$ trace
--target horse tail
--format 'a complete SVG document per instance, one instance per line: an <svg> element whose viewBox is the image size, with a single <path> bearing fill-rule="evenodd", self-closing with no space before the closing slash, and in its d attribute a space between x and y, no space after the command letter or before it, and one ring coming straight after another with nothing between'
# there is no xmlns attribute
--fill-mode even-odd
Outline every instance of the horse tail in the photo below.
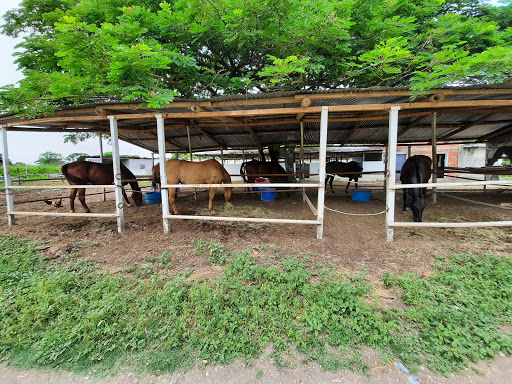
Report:
<svg viewBox="0 0 512 384"><path fill-rule="evenodd" d="M61 171L67 180L71 183L78 185L87 185L88 183L84 180L70 173L69 174L68 167L71 164L65 164L61 167Z"/></svg>
<svg viewBox="0 0 512 384"><path fill-rule="evenodd" d="M248 182L248 178L246 176L246 164L249 162L243 162L241 165L240 170L240 174L246 184Z"/></svg>

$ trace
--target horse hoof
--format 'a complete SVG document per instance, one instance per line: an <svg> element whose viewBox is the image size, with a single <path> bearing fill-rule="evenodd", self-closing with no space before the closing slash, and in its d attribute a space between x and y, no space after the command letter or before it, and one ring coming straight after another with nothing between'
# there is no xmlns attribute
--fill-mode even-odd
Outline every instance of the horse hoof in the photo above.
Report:
<svg viewBox="0 0 512 384"><path fill-rule="evenodd" d="M407 213L407 210L403 210L400 212L404 213Z"/></svg>
<svg viewBox="0 0 512 384"><path fill-rule="evenodd" d="M211 212L211 215L216 215L217 214L216 211L213 210L209 212Z"/></svg>

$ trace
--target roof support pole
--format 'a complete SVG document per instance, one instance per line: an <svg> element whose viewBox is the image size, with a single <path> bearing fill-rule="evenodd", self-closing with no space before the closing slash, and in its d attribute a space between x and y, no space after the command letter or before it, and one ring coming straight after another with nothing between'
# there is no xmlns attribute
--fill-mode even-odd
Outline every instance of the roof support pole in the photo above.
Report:
<svg viewBox="0 0 512 384"><path fill-rule="evenodd" d="M325 169L326 161L327 138L328 126L328 115L329 107L323 105L321 114L320 131L320 142L319 165L319 181L318 188L317 211L317 220L319 223L317 226L317 239L323 239L324 212L325 186L324 182L326 173Z"/></svg>
<svg viewBox="0 0 512 384"><path fill-rule="evenodd" d="M190 128L188 124L186 127L187 131L188 143L190 159L191 163L193 161L191 145L190 134ZM194 200L197 200L197 190L198 189L194 188Z"/></svg>
<svg viewBox="0 0 512 384"><path fill-rule="evenodd" d="M166 164L165 135L164 123L164 119L162 115L155 115L157 123L157 133L159 156L160 178L160 186L167 184ZM161 193L163 221L163 229L164 233L168 233L170 229L169 223L169 219L165 218L166 216L170 214L169 211L168 189L161 187Z"/></svg>
<svg viewBox="0 0 512 384"><path fill-rule="evenodd" d="M304 122L300 120L300 162L301 168L300 177L300 181L303 182L305 181L304 162ZM303 200L303 202L306 202L306 195L305 188L302 188Z"/></svg>
<svg viewBox="0 0 512 384"><path fill-rule="evenodd" d="M1 137L2 147L2 158L4 174L4 182L6 197L6 202L8 221L8 225L11 226L15 224L15 220L14 215L8 213L14 211L13 203L12 189L8 188L11 186L11 180L9 160L8 154L7 131L3 126L0 126Z"/></svg>
<svg viewBox="0 0 512 384"><path fill-rule="evenodd" d="M100 134L98 134L99 142L99 147L100 155L99 153L100 161L103 165L103 150L102 139L102 135ZM103 200L104 201L106 201L106 192L105 188L102 188Z"/></svg>
<svg viewBox="0 0 512 384"><path fill-rule="evenodd" d="M117 119L113 116L108 116L110 123L110 127L112 144L112 148L113 168L115 189L116 211L118 228L118 232L121 233L125 231L124 224L124 212L123 203L122 188L121 173L120 158L119 149L118 130Z"/></svg>
<svg viewBox="0 0 512 384"><path fill-rule="evenodd" d="M396 158L397 148L398 118L399 106L394 106L390 108L389 117L388 144L387 153L386 202L387 209L386 214L386 223L387 241L392 243L394 236L394 226L395 200L395 190L391 188L393 187L396 181Z"/></svg>
<svg viewBox="0 0 512 384"><path fill-rule="evenodd" d="M432 153L433 167L433 171L432 182L437 184L437 172L438 166L437 159L437 112L433 112L432 119ZM435 186L432 190L432 202L435 204L437 201L437 189Z"/></svg>

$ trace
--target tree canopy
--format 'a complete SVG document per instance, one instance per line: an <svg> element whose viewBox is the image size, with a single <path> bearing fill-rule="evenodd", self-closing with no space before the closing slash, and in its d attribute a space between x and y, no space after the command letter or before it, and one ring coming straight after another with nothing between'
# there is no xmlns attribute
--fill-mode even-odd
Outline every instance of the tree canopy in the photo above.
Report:
<svg viewBox="0 0 512 384"><path fill-rule="evenodd" d="M39 165L59 165L64 163L64 159L62 155L60 154L49 151L41 154L39 156L35 163Z"/></svg>
<svg viewBox="0 0 512 384"><path fill-rule="evenodd" d="M16 61L26 77L17 84L0 89L1 111L36 116L51 112L60 105L102 101L143 101L154 108L169 102L176 96L189 98L281 90L320 89L344 87L407 86L416 94L451 84L475 84L501 82L512 74L512 3L506 0L499 7L475 0L255 0L68 0L23 0L20 7L5 13L2 33L11 36L24 36Z"/></svg>

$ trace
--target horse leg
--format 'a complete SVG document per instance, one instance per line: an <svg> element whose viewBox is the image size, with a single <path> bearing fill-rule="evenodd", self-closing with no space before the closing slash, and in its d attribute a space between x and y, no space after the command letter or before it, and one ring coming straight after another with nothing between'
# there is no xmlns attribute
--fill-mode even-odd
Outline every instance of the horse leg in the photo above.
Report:
<svg viewBox="0 0 512 384"><path fill-rule="evenodd" d="M217 188L211 187L209 190L209 209L212 214L216 214L216 213L213 207L213 203L215 196Z"/></svg>
<svg viewBox="0 0 512 384"><path fill-rule="evenodd" d="M122 193L125 199L128 206L130 206L130 201L129 203L128 197L125 190L124 186L122 186L121 191L122 189Z"/></svg>
<svg viewBox="0 0 512 384"><path fill-rule="evenodd" d="M403 207L402 212L406 213L409 201L407 189L404 189L403 192Z"/></svg>
<svg viewBox="0 0 512 384"><path fill-rule="evenodd" d="M70 201L70 211L71 213L75 213L74 201L76 196L77 190L76 188L72 188L70 191L70 197L69 195Z"/></svg>
<svg viewBox="0 0 512 384"><path fill-rule="evenodd" d="M90 210L86 204L85 199L85 188L82 188L78 190L78 198L82 205L85 211L85 213L90 213Z"/></svg>
<svg viewBox="0 0 512 384"><path fill-rule="evenodd" d="M169 202L172 208L175 215L179 215L175 202L176 188L169 188L168 192L169 194Z"/></svg>
<svg viewBox="0 0 512 384"><path fill-rule="evenodd" d="M328 175L330 188L332 193L334 194L335 192L333 188L333 187L332 183L333 185L334 176L330 175L329 177Z"/></svg>
<svg viewBox="0 0 512 384"><path fill-rule="evenodd" d="M349 181L348 181L345 189L345 193L348 193L348 189L351 182L349 178Z"/></svg>

